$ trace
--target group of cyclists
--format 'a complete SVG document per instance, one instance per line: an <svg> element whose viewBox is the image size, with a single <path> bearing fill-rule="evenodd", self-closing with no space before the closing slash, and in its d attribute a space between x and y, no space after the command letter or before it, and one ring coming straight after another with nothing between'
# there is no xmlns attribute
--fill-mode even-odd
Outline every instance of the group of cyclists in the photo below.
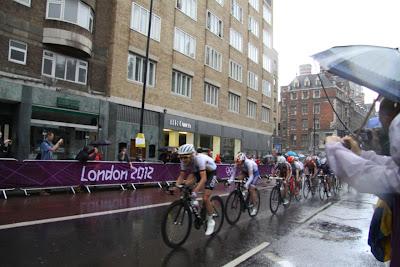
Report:
<svg viewBox="0 0 400 267"><path fill-rule="evenodd" d="M219 215L216 215L211 200L211 194L217 182L216 172L217 166L214 160L210 156L197 152L192 144L186 144L179 147L178 154L181 163L179 176L176 181L176 187L189 186L193 186L191 193L191 206L198 206L197 196L200 191L204 191L202 197L206 213L206 228L205 235L208 236L214 234L215 222L214 218ZM272 176L281 177L284 181L283 204L287 204L288 187L289 179L293 178L297 181L301 181L303 176L312 180L316 178L318 174L331 174L326 159L320 159L315 156L308 156L302 163L298 157L280 155L276 157L276 162L272 171ZM261 178L257 163L254 160L247 158L246 153L240 152L234 158L235 162L231 177L226 181L230 184L238 180L243 181L243 188L248 189L250 202L254 203L257 201L256 186ZM249 215L253 216L257 214L257 206L249 205Z"/></svg>

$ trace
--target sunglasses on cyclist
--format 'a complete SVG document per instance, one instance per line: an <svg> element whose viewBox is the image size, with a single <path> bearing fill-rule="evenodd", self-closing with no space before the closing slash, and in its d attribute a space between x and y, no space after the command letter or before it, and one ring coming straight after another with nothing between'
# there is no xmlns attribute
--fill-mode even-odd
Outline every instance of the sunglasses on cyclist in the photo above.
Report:
<svg viewBox="0 0 400 267"><path fill-rule="evenodd" d="M191 155L183 155L178 157L180 158L178 159L190 159L191 157Z"/></svg>

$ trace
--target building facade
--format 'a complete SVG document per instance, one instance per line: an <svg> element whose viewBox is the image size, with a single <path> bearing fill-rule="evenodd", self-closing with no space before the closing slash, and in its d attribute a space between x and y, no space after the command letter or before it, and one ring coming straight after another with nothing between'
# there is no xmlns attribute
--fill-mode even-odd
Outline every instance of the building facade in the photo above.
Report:
<svg viewBox="0 0 400 267"><path fill-rule="evenodd" d="M294 150L306 154L323 152L324 148L324 141L327 136L332 135L344 136L349 130L353 132L360 127L366 114L366 109L357 103L351 98L351 94L354 84L338 77L322 71L319 75L309 73L297 76L288 86L281 87L281 106L282 110L281 121L282 138L283 146L288 150ZM337 114L336 116L329 101L330 100Z"/></svg>
<svg viewBox="0 0 400 267"><path fill-rule="evenodd" d="M46 131L53 130L57 136L66 140L65 146L57 153L57 158L72 158L83 145L94 140L109 139L113 144L102 149L107 159L114 160L121 147L129 147L132 155L136 154L135 137L139 130L143 75L150 1L146 0L127 1L61 0L1 0L0 48L0 126L6 137L14 139L13 153L20 159L33 158ZM149 159L157 159L158 151L163 146L177 147L185 142L212 149L215 155L219 153L227 159L231 159L236 152L242 150L255 155L265 154L271 150L271 137L277 126L277 54L273 47L273 30L272 1L252 0L220 0L210 1L188 0L154 1L144 120L144 132L147 146L142 155Z"/></svg>

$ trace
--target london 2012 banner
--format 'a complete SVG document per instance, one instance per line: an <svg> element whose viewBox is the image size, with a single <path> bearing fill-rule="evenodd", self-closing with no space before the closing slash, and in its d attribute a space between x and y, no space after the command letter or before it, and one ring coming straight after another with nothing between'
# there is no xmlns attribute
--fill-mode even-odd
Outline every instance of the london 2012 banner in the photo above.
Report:
<svg viewBox="0 0 400 267"><path fill-rule="evenodd" d="M14 160L0 160L0 188L48 187L87 185L126 184L155 183L169 181L175 181L179 174L180 168L180 164L144 163L133 163L132 169L128 163L114 162L91 162L81 163L77 161L43 161L29 160L21 162ZM230 177L233 171L233 167L228 164L219 164L217 167L217 178L224 179ZM260 166L260 170L261 174L269 173L269 168L266 166Z"/></svg>

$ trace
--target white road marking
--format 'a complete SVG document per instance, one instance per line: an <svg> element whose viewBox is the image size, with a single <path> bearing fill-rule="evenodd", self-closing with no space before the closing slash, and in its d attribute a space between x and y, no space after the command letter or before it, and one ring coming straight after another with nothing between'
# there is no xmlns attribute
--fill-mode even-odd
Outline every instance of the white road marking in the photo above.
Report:
<svg viewBox="0 0 400 267"><path fill-rule="evenodd" d="M300 224L301 224L307 221L313 217L320 212L328 207L334 203L330 202L321 207L309 216L297 222Z"/></svg>
<svg viewBox="0 0 400 267"><path fill-rule="evenodd" d="M0 225L0 230L3 230L13 228L29 226L34 225L50 223L70 220L86 218L113 214L133 211L142 210L153 208L170 205L173 202L166 202L162 203L156 204L128 208L112 210L98 212L81 214L59 217L50 218L37 220L21 222L9 224ZM229 193L225 193L218 196L224 197L229 195ZM202 200L199 197L198 200Z"/></svg>
<svg viewBox="0 0 400 267"><path fill-rule="evenodd" d="M252 249L239 257L224 265L222 266L225 267L234 267L238 265L251 257L271 244L267 242L263 242L258 246Z"/></svg>
<svg viewBox="0 0 400 267"><path fill-rule="evenodd" d="M280 266L285 267L293 267L296 265L294 265L290 262L286 260L281 258L275 254L271 252L268 252L264 254L265 257L274 263Z"/></svg>

